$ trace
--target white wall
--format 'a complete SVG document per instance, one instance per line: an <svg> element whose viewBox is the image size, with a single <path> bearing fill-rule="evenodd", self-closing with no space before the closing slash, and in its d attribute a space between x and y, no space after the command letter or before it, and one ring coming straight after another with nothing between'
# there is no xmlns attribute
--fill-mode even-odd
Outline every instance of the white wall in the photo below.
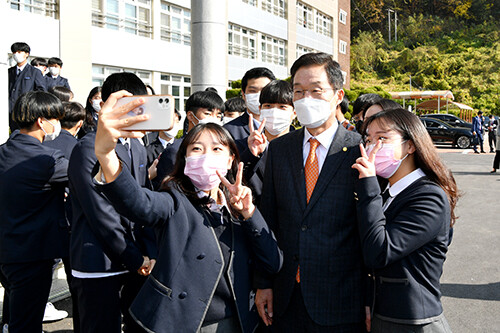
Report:
<svg viewBox="0 0 500 333"><path fill-rule="evenodd" d="M301 45L314 49L318 51L325 52L331 54L333 54L334 49L333 44L333 39L318 33L310 29L305 28L297 25L296 42Z"/></svg>
<svg viewBox="0 0 500 333"><path fill-rule="evenodd" d="M0 52L0 71L3 75L0 75L0 144L4 143L7 139L9 134L8 115L9 115L8 106L8 77L7 73L8 65L8 54L10 51L10 45L12 44L7 42L7 33L2 33L0 36L0 44L2 48ZM9 28L7 20L7 14L9 10L7 1L0 2L0 31L6 32Z"/></svg>
<svg viewBox="0 0 500 333"><path fill-rule="evenodd" d="M228 80L232 81L241 79L247 70L256 67L265 67L270 69L278 79L284 79L288 77L287 68L284 66L272 65L274 64L260 62L255 60L247 59L235 56L229 55L228 58Z"/></svg>

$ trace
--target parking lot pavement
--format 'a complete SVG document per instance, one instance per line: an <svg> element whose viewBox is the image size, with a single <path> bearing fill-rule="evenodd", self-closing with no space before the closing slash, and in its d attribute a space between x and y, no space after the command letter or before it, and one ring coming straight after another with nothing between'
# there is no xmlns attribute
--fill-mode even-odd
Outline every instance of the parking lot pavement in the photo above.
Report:
<svg viewBox="0 0 500 333"><path fill-rule="evenodd" d="M444 313L454 333L489 332L500 332L500 171L495 174L488 173L492 168L494 154L474 154L470 151L453 148L449 146L439 146L440 155L454 174L456 180L462 195L458 203L456 212L459 218L455 226L453 240L450 246L441 281L442 285ZM57 309L63 309L69 312L69 317L59 322L44 325L44 331L61 333L72 332L71 313L71 301L67 299L56 303Z"/></svg>

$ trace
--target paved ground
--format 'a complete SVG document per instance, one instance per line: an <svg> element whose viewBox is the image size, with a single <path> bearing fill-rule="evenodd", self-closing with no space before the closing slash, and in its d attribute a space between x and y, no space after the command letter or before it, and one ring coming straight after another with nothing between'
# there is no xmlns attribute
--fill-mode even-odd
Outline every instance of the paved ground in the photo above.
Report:
<svg viewBox="0 0 500 333"><path fill-rule="evenodd" d="M487 332L500 332L500 195L500 171L496 174L488 173L492 168L494 154L472 154L470 150L453 149L448 146L439 147L440 155L453 172L463 195L458 204L457 213L459 217L455 229L453 241L450 247L442 278L443 303L445 314L454 333ZM58 322L44 325L44 331L63 333L72 332L71 318ZM64 309L69 312L71 317L71 302L67 299L56 303L57 308Z"/></svg>

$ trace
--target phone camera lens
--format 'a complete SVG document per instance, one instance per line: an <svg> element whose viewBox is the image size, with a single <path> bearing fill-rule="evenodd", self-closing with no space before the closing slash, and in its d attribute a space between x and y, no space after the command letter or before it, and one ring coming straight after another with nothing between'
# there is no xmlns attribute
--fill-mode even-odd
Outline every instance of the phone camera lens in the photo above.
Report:
<svg viewBox="0 0 500 333"><path fill-rule="evenodd" d="M157 101L161 104L163 103L163 99L161 98Z"/></svg>

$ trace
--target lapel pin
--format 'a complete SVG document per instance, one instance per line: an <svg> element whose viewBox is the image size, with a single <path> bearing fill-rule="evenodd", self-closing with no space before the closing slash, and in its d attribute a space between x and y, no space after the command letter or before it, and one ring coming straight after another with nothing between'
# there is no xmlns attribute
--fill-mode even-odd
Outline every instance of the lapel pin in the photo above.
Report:
<svg viewBox="0 0 500 333"><path fill-rule="evenodd" d="M343 147L342 151L343 150L345 153L347 151L347 147Z"/></svg>

